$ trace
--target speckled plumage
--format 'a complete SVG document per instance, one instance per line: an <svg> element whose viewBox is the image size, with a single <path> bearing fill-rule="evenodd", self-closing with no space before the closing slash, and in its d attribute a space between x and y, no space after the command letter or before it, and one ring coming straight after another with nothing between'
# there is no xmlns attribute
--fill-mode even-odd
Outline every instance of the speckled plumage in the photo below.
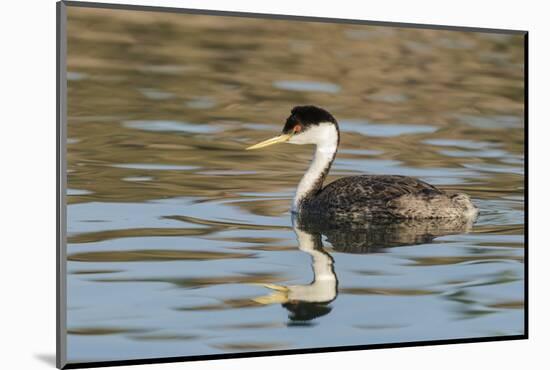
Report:
<svg viewBox="0 0 550 370"><path fill-rule="evenodd" d="M325 218L386 219L450 218L455 218L477 214L477 210L466 194L449 194L427 183L412 177L392 175L365 175L341 178L331 183L315 194L311 194L303 200L300 212Z"/></svg>

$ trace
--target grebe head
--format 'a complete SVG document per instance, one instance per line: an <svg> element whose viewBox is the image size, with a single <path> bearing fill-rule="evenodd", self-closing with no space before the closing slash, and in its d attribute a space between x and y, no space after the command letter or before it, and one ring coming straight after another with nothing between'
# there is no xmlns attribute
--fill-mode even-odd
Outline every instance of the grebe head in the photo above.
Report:
<svg viewBox="0 0 550 370"><path fill-rule="evenodd" d="M266 140L245 149L248 150L257 149L284 142L301 145L308 144L316 144L319 149L335 152L339 141L339 131L336 119L327 111L321 108L314 106L298 106L291 109L291 114L287 119L281 135Z"/></svg>
<svg viewBox="0 0 550 370"><path fill-rule="evenodd" d="M262 148L275 144L285 142L301 145L308 144L315 144L316 146L312 162L299 183L296 192L292 205L292 213L299 213L307 201L312 199L322 187L324 180L328 173L335 157L339 142L339 132L337 123L335 119L330 113L323 109L313 106L296 106L291 112L280 135L246 148L248 150Z"/></svg>

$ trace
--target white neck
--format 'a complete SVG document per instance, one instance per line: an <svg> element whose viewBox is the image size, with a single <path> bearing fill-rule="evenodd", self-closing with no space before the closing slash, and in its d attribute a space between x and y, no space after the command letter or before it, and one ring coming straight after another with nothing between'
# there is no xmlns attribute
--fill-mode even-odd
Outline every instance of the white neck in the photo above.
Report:
<svg viewBox="0 0 550 370"><path fill-rule="evenodd" d="M312 140L316 144L316 148L313 159L308 169L302 178L297 188L292 207L292 211L296 213L299 212L301 202L308 196L321 189L324 180L329 170L336 153L338 145L338 132L334 125L323 123L308 130L308 132L303 134L306 140ZM307 144L313 142L306 142L296 141L295 144Z"/></svg>

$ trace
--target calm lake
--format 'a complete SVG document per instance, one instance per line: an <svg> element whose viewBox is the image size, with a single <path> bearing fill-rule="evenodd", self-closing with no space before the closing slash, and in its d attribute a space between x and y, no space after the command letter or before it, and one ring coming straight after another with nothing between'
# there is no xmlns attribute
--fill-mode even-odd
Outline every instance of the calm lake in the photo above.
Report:
<svg viewBox="0 0 550 370"><path fill-rule="evenodd" d="M465 338L524 334L524 134L523 37L514 35L221 17L68 7L68 221L68 362L100 361ZM341 133L340 149L327 181L356 174L394 174L414 176L448 190L468 193L482 212L476 223L465 227L427 223L411 223L358 229L324 230L293 225L289 209L296 185L309 164L313 147L281 145L250 153L243 148L279 133L293 105L314 104L330 110L339 121Z"/></svg>

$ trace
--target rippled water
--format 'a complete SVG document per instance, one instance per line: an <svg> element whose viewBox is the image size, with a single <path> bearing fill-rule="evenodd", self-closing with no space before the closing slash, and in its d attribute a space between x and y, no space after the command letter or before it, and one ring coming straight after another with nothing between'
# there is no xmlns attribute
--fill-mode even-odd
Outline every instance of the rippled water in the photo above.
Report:
<svg viewBox="0 0 550 370"><path fill-rule="evenodd" d="M68 89L68 362L176 356L523 334L524 330L524 232L523 41L520 36L187 15L74 8L69 8ZM340 150L328 180L360 173L413 175L448 190L468 192L482 211L475 226L410 223L395 225L366 225L360 229L325 229L292 223L289 209L294 189L310 159L312 148L282 145L246 153L243 147L278 133L292 106L307 103L324 106L338 118L342 133Z"/></svg>

